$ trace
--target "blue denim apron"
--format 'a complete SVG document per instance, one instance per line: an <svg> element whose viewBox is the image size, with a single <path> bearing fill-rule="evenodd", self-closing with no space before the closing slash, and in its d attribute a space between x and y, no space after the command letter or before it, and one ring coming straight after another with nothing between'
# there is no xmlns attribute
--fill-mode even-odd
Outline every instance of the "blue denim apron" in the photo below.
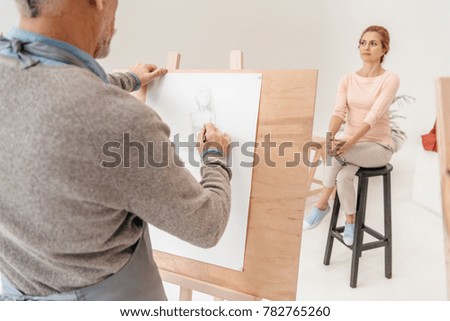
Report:
<svg viewBox="0 0 450 321"><path fill-rule="evenodd" d="M4 277L2 277L2 292L0 295L0 300L27 301L142 301L146 300L151 301L158 301L167 300L160 275L152 254L152 249L147 224L144 223L143 235L139 241L135 251L126 265L118 272L104 280L96 284L73 291L46 296L34 296L26 295L17 289Z"/></svg>

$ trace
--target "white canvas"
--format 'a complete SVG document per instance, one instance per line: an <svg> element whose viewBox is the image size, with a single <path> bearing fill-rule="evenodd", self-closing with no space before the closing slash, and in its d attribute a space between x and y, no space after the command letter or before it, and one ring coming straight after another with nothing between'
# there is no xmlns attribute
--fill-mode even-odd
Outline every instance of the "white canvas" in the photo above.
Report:
<svg viewBox="0 0 450 321"><path fill-rule="evenodd" d="M202 249L191 245L150 225L150 233L154 249L165 252L240 271L243 269L252 174L252 166L241 166L241 162L252 165L261 89L262 75L253 73L169 73L149 86L147 96L147 104L152 107L171 128L171 139L174 140L174 135L179 134L179 141L187 142L189 136L206 122L211 121L215 123L221 131L228 133L231 137L233 142L238 142L239 146L232 149L232 166L233 176L231 181L232 197L231 213L227 228L218 245L210 249ZM186 168L200 181L200 175L199 167L190 166L187 157L187 148L179 150L179 155L185 162ZM195 161L201 160L197 152L195 152ZM245 142L247 143L243 154L241 148Z"/></svg>

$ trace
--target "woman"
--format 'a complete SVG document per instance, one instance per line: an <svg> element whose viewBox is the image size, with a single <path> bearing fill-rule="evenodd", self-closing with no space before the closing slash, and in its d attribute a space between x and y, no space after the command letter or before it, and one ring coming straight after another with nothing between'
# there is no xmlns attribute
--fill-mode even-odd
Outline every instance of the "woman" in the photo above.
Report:
<svg viewBox="0 0 450 321"><path fill-rule="evenodd" d="M360 167L380 167L386 165L391 159L393 152L393 144L389 122L389 107L393 101L399 86L399 79L395 74L382 68L382 63L390 48L389 44L390 40L388 31L382 26L370 26L363 32L359 42L360 55L363 62L362 68L341 78L339 84L334 112L331 118L329 127L335 152L331 166L326 166L323 181L324 189L320 198L304 221L304 229L316 228L330 210L328 201L336 185L342 208L346 214L346 219L343 237L345 244L352 245L354 238L354 227L356 208L356 198L354 186L354 176ZM334 140L335 135L345 120L346 122L344 137L341 141Z"/></svg>

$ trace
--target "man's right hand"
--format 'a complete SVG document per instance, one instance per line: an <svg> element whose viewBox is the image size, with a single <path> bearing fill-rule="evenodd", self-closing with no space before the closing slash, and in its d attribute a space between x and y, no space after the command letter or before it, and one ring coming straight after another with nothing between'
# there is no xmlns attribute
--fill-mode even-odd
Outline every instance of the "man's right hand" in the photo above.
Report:
<svg viewBox="0 0 450 321"><path fill-rule="evenodd" d="M223 155L225 158L228 156L231 139L229 135L225 133L225 134L221 133L219 129L215 125L211 123L206 123L198 135L199 146L199 150L200 154L204 153L209 149L216 149L223 153Z"/></svg>

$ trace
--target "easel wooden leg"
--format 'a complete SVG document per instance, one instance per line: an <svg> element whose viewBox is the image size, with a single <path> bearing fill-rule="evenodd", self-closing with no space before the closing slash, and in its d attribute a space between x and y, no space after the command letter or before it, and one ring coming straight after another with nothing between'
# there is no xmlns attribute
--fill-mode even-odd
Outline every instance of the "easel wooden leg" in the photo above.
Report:
<svg viewBox="0 0 450 321"><path fill-rule="evenodd" d="M230 52L230 70L242 70L243 68L243 52L239 50L234 50Z"/></svg>
<svg viewBox="0 0 450 321"><path fill-rule="evenodd" d="M170 70L175 70L179 69L180 62L180 58L181 58L180 54L176 52L169 52L167 58L166 68Z"/></svg>
<svg viewBox="0 0 450 321"><path fill-rule="evenodd" d="M193 291L190 289L184 287L180 287L180 291L179 300L182 301L192 301L192 297Z"/></svg>
<svg viewBox="0 0 450 321"><path fill-rule="evenodd" d="M262 299L245 293L244 293L195 279L184 276L179 274L164 270L160 269L159 271L163 281L176 285L180 286L180 301L192 300L192 292L195 291L209 295L213 296L215 301L216 300L249 301L258 301Z"/></svg>
<svg viewBox="0 0 450 321"><path fill-rule="evenodd" d="M314 180L314 176L317 169L317 166L314 165L320 160L322 152L320 151L323 149L316 149L314 153L314 156L312 160L312 166L309 170L308 177L307 190L310 191L311 191L311 186Z"/></svg>
<svg viewBox="0 0 450 321"><path fill-rule="evenodd" d="M311 163L312 167L309 168L308 176L307 189L307 197L318 194L322 192L323 188L322 186L311 191L311 187L313 183L317 184L322 185L322 181L314 178L317 168L317 163L322 161L321 166L326 162L326 142L324 138L315 136L311 139L316 143L318 143L322 146L319 148L317 147L314 152L314 155ZM310 159L309 154L308 156L308 162Z"/></svg>

